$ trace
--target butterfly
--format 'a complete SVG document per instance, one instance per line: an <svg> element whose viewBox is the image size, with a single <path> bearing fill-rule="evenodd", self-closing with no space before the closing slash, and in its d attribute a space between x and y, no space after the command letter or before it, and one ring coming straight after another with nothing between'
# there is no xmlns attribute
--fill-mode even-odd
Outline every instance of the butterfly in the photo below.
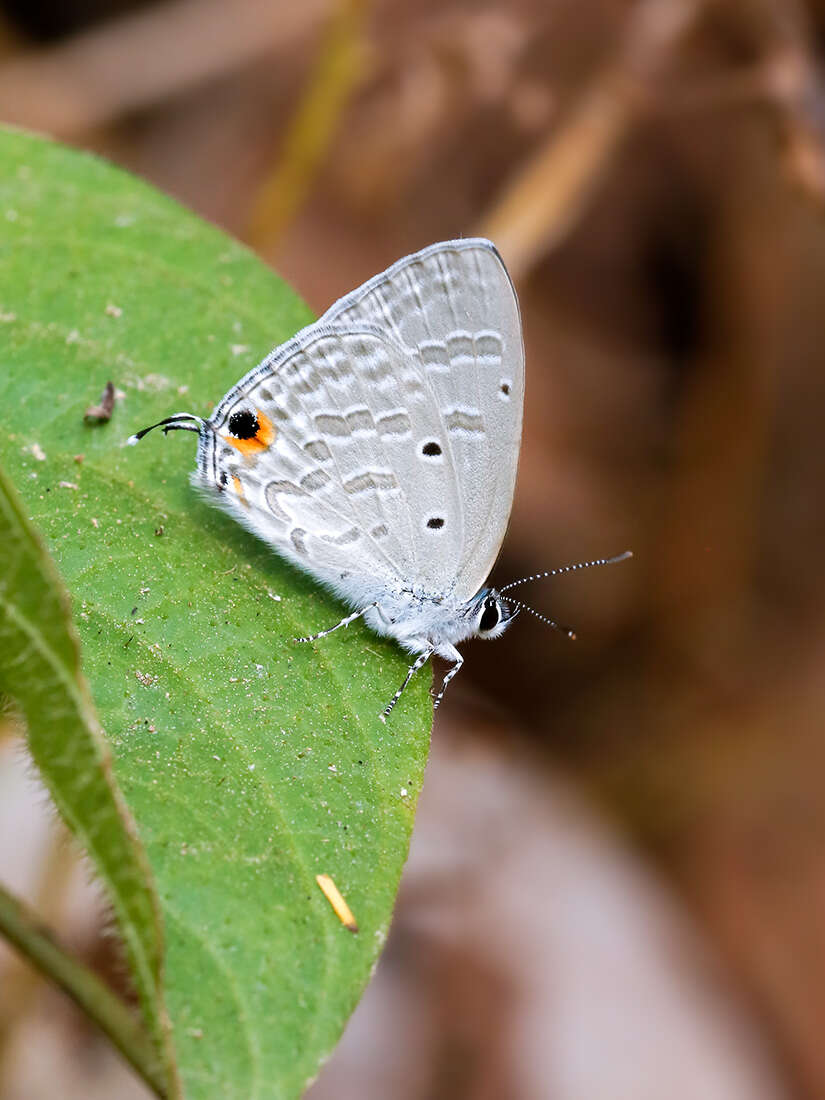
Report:
<svg viewBox="0 0 825 1100"><path fill-rule="evenodd" d="M414 657L405 678L380 716L388 716L415 673L435 654L451 663L433 703L437 708L464 660L455 646L471 637L498 638L523 608L556 627L557 623L502 593L526 581L619 560L630 555L579 563L516 581L497 590L485 586L508 526L519 458L524 398L524 353L518 300L496 246L482 238L436 243L401 260L333 304L321 318L278 347L228 391L209 418L178 412L130 437L133 444L154 429L195 431L199 438L194 484L278 553L331 590L354 610L331 628L295 641L313 642L360 618L377 633L397 640Z"/></svg>

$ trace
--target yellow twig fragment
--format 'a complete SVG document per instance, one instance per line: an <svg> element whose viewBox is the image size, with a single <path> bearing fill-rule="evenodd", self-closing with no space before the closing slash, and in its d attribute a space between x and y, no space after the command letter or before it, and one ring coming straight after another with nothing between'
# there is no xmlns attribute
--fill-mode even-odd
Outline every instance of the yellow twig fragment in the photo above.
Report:
<svg viewBox="0 0 825 1100"><path fill-rule="evenodd" d="M317 874L315 880L329 902L340 921L347 929L354 933L358 933L358 925L352 912L331 877L325 874Z"/></svg>
<svg viewBox="0 0 825 1100"><path fill-rule="evenodd" d="M338 0L315 66L302 100L287 131L278 163L270 171L254 201L246 234L249 243L258 248L271 247L283 232L306 199L333 139L338 125L352 95L366 74L367 60L365 29L370 8L369 0Z"/></svg>

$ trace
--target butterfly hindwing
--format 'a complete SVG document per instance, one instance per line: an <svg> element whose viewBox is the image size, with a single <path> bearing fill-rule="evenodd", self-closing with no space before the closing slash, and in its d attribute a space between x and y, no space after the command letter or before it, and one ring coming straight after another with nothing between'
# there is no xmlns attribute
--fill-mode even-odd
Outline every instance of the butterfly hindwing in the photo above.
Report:
<svg viewBox="0 0 825 1100"><path fill-rule="evenodd" d="M408 365L404 352L372 330L337 330L318 325L304 331L269 372L255 374L236 388L231 401L224 401L210 420L215 430L205 438L199 465L199 483L220 492L220 503L285 555L334 586L363 576L362 590L370 578L380 585L436 584L458 568L462 538L457 522L448 539L436 537L442 532L424 526L414 507L409 475L415 462L413 422L430 437L438 431L439 411L432 393L423 386L416 387L417 367ZM457 475L449 464L436 465L427 460L416 473L427 495L439 500L456 491ZM261 446L234 438L231 427L252 428L252 418L266 427ZM457 519L461 512L456 499L450 507Z"/></svg>

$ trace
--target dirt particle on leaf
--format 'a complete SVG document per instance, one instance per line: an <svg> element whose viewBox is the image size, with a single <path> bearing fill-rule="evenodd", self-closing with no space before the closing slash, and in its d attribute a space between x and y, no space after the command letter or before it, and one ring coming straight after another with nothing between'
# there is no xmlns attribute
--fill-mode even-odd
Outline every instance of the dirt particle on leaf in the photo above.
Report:
<svg viewBox="0 0 825 1100"><path fill-rule="evenodd" d="M84 415L85 424L92 425L106 423L111 419L115 404L116 395L114 386L111 381L107 381L98 404L88 407Z"/></svg>

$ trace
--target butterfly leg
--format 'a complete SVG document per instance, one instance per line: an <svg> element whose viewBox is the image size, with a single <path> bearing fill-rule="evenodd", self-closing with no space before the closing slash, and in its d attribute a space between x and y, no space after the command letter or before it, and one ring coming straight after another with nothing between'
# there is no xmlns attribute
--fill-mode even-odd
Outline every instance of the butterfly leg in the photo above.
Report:
<svg viewBox="0 0 825 1100"><path fill-rule="evenodd" d="M437 709L442 700L449 683L458 672L463 664L463 658L457 649L450 645L439 647L438 654L448 660L452 660L454 664L448 671L445 676L440 690L434 701L433 710Z"/></svg>
<svg viewBox="0 0 825 1100"><path fill-rule="evenodd" d="M294 642L311 642L327 636L342 627L347 627L350 623L354 621L376 606L376 604L372 603L366 607L344 618L334 626L326 630L304 637L293 638Z"/></svg>
<svg viewBox="0 0 825 1100"><path fill-rule="evenodd" d="M380 716L384 722L398 701L413 676L426 662L432 655L435 647L429 646L420 653L414 662L409 668L405 679L383 711Z"/></svg>

